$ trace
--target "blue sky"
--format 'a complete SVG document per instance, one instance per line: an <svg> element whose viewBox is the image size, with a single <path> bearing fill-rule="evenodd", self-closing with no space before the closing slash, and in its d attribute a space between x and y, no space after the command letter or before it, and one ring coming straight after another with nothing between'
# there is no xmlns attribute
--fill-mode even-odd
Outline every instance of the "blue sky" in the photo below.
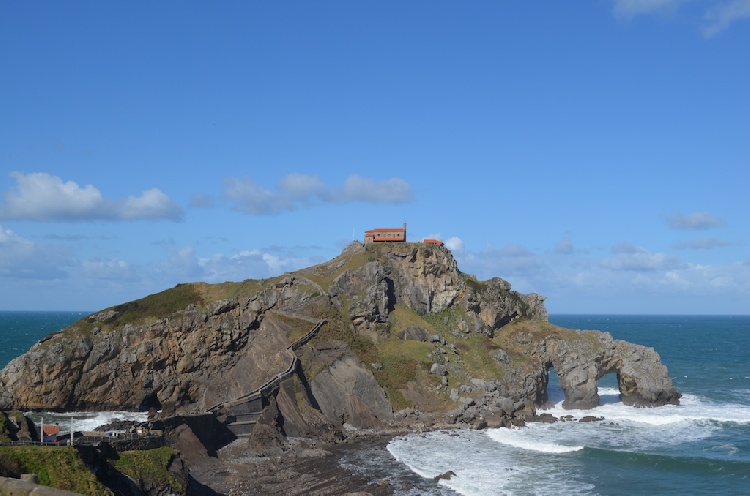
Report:
<svg viewBox="0 0 750 496"><path fill-rule="evenodd" d="M410 240L436 236L447 243L463 271L484 279L501 276L518 291L544 294L550 313L649 313L750 314L750 0L598 0L567 2L532 2L294 2L42 2L5 1L0 12L0 309L98 310L190 281L222 282L272 276L331 259L368 228L407 225Z"/></svg>

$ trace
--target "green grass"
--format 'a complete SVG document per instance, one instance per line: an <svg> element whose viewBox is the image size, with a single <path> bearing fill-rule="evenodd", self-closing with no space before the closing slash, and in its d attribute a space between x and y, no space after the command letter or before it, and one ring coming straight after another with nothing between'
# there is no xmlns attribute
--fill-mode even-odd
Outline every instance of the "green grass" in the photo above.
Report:
<svg viewBox="0 0 750 496"><path fill-rule="evenodd" d="M90 316L85 317L72 324L62 332L71 337L90 335L95 327L106 333L118 327L128 324L136 325L149 323L165 317L179 310L183 310L189 305L202 306L206 301L199 290L200 284L179 284L173 288L129 302L105 309L98 313L102 313L112 309L117 314L114 318L104 321L99 321ZM54 333L49 336L44 341L58 333Z"/></svg>
<svg viewBox="0 0 750 496"><path fill-rule="evenodd" d="M0 453L17 461L21 466L24 473L38 473L40 484L78 493L90 496L104 496L110 494L109 490L100 483L80 458L77 451L72 447L13 446L15 447L0 447Z"/></svg>
<svg viewBox="0 0 750 496"><path fill-rule="evenodd" d="M422 327L431 331L431 327L425 322L412 310L397 304L391 316L394 323L391 329L390 336L376 345L373 341L363 336L355 336L350 343L350 347L360 361L364 364L378 363L382 365L382 369L373 371L376 381L385 391L395 410L415 406L404 396L403 392L408 383L417 381L420 370L428 371L432 362L427 356L433 349L432 344L410 340L404 341L397 337L398 331L414 326Z"/></svg>
<svg viewBox="0 0 750 496"><path fill-rule="evenodd" d="M414 406L401 392L409 383L417 380L419 370L428 371L432 363L427 356L432 350L432 344L415 341L403 341L394 337L385 342L376 355L376 361L382 364L383 368L373 372L378 383L386 392L396 410Z"/></svg>
<svg viewBox="0 0 750 496"><path fill-rule="evenodd" d="M334 268L335 264L322 264L308 270L303 271L303 275L320 286L326 291L328 291L336 278L347 270L357 269L364 266L368 263L377 259L375 255L368 251L364 251L351 256L347 257L344 262L340 267ZM331 262L334 262L341 259L335 259Z"/></svg>
<svg viewBox="0 0 750 496"><path fill-rule="evenodd" d="M254 280L251 279L239 282L227 282L215 284L199 283L192 284L198 293L201 299L206 302L211 302L223 299L230 299L248 297L253 295L268 285L272 280Z"/></svg>
<svg viewBox="0 0 750 496"><path fill-rule="evenodd" d="M8 421L5 412L0 411L0 443L5 443L11 441L9 428L8 427Z"/></svg>
<svg viewBox="0 0 750 496"><path fill-rule="evenodd" d="M462 280L473 290L478 293L482 293L487 287L486 283L480 281L473 275L459 272L459 274Z"/></svg>
<svg viewBox="0 0 750 496"><path fill-rule="evenodd" d="M473 333L465 340L461 342L465 344L466 350L461 353L462 361L469 376L488 380L492 379L497 380L502 380L505 375L505 369L493 358L488 354L493 350L500 347L486 336L482 334Z"/></svg>
<svg viewBox="0 0 750 496"><path fill-rule="evenodd" d="M435 330L433 325L423 317L419 315L416 311L402 304L397 304L394 309L390 314L390 318L392 323L391 334L397 334L411 327L419 327L427 330L430 334L434 334Z"/></svg>
<svg viewBox="0 0 750 496"><path fill-rule="evenodd" d="M199 306L205 302L196 286L192 284L179 284L173 288L143 298L119 305L112 309L120 314L114 319L113 326L117 327L127 324L141 323L150 319L159 319L185 308L191 304Z"/></svg>
<svg viewBox="0 0 750 496"><path fill-rule="evenodd" d="M173 450L165 446L157 449L120 452L112 462L113 466L119 471L137 480L159 486L169 485L172 489L173 493L184 494L186 490L186 481L180 481L173 474L169 472L168 467L174 455Z"/></svg>

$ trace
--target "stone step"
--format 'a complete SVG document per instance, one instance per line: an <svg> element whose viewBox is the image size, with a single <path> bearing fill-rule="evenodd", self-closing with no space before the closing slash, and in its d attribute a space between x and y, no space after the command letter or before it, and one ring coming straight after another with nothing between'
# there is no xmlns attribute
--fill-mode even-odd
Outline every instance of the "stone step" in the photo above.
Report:
<svg viewBox="0 0 750 496"><path fill-rule="evenodd" d="M252 420L248 421L238 421L227 424L228 427L237 426L252 425L257 423L257 420Z"/></svg>

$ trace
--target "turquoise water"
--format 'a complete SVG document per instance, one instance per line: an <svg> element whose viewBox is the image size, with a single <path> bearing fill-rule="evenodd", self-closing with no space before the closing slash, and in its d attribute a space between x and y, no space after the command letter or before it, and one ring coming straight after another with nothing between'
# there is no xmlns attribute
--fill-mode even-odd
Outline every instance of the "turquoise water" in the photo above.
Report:
<svg viewBox="0 0 750 496"><path fill-rule="evenodd" d="M0 370L12 359L24 353L35 343L51 333L63 329L91 312L56 311L52 312L46 311L0 311Z"/></svg>
<svg viewBox="0 0 750 496"><path fill-rule="evenodd" d="M600 385L601 406L591 411L565 411L558 405L549 412L557 416L570 413L578 417L589 414L605 416L603 423L530 424L527 428L451 432L441 431L395 438L386 449L375 446L352 454L339 462L353 471L372 475L375 480L388 479L396 494L419 495L630 495L634 494L729 495L750 495L750 317L720 316L653 316L553 315L550 322L574 329L596 329L610 332L614 337L655 348L669 370L674 383L683 394L681 405L649 409L626 408L619 400L613 376L605 378ZM87 312L0 312L0 368L42 338L82 317ZM550 398L562 400L560 388L550 381ZM435 483L433 477L451 471L457 475Z"/></svg>

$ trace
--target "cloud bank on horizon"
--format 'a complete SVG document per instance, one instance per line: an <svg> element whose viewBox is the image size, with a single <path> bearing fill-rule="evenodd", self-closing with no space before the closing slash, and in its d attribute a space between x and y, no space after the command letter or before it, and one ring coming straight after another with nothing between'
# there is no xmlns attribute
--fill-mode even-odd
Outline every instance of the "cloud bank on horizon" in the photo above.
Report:
<svg viewBox="0 0 750 496"><path fill-rule="evenodd" d="M97 5L80 15L61 5L12 5L0 19L0 48L10 76L0 81L4 112L0 125L0 310L23 309L97 310L190 281L219 282L271 277L329 260L369 228L408 225L409 241L438 237L455 256L461 270L483 279L502 276L518 291L544 294L552 313L655 313L750 314L750 199L750 140L750 69L741 63L750 39L750 0L614 0L591 6L548 2L548 18L531 6L479 3L470 9L443 2L399 4L399 10L363 5L244 5L204 7L186 1L179 14L157 5L147 20L134 9Z"/></svg>
<svg viewBox="0 0 750 496"><path fill-rule="evenodd" d="M479 275L483 279L498 276L517 281L516 289L530 291L557 284L566 289L577 286L579 290L593 291L602 287L629 287L644 291L703 292L707 290L744 294L750 289L750 259L726 265L707 266L687 262L671 254L655 252L622 240L598 256L589 248L576 248L567 233L546 251L534 252L522 244L510 242L499 248L489 245L480 250L468 250L459 236L446 237L439 233L429 233L423 236L442 239L457 259L462 270ZM199 256L193 246L170 247L162 257L140 266L118 258L103 259L98 257L75 259L70 247L63 248L51 242L35 242L0 226L0 277L8 281L20 280L59 281L63 284L83 279L121 285L167 287L173 283L188 281L220 282L238 279L238 275L249 278L265 278L312 265L326 259L319 256L298 256L293 249L265 248ZM108 199L93 185L82 186L45 173L24 174L15 172L10 174L17 186L6 193L0 211L3 220L58 223L65 222L184 221L183 209L160 191L159 201L138 203L132 198L148 198L148 192L119 201ZM272 192L248 179L238 180L231 178L224 183L227 208L249 216L292 214L296 209L321 207L327 201L339 203L352 201L401 204L413 199L409 183L399 178L378 181L353 175L345 180L342 187L329 187L313 176L289 174L277 182L277 192ZM724 223L708 212L681 213L674 212L664 217L669 228L680 230L702 230L720 228ZM713 250L733 244L717 238L698 238L675 243L673 247L682 250Z"/></svg>

